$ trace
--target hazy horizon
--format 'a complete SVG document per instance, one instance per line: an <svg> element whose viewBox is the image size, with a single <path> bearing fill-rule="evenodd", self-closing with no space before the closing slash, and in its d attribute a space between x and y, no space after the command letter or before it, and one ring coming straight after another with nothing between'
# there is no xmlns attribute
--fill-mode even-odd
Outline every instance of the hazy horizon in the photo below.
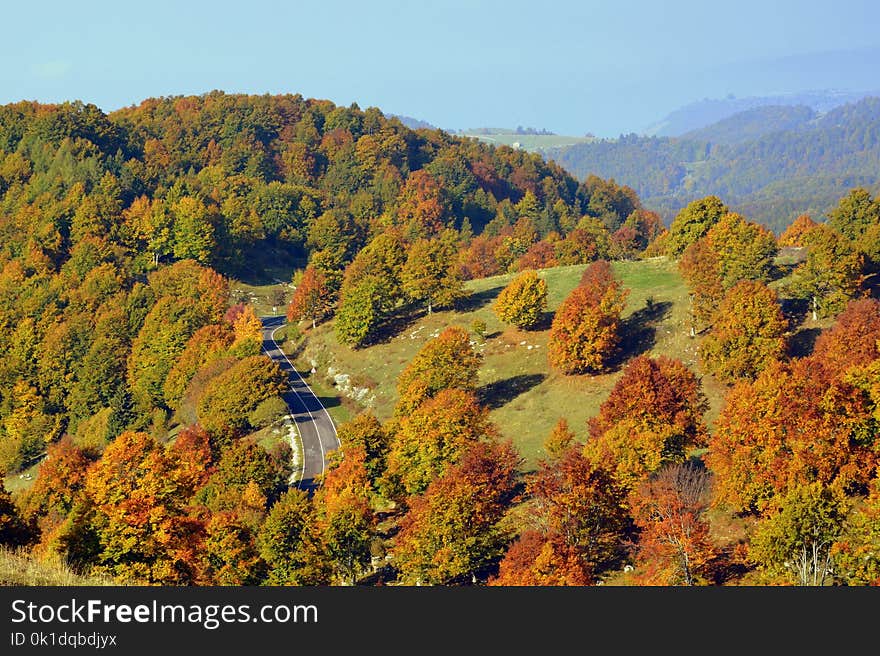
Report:
<svg viewBox="0 0 880 656"><path fill-rule="evenodd" d="M389 0L372 4L368 13L361 4L333 1L317 6L256 1L246 8L231 2L177 4L159 0L143 11L109 2L15 6L6 10L8 24L41 28L10 30L1 52L0 102L83 100L109 112L151 97L200 94L216 89L229 93L294 93L414 117L445 129L527 126L563 134L609 136L641 131L673 110L705 98L765 96L826 89L866 93L880 87L876 73L880 59L880 7L870 2L842 1L831 7L818 3L745 1L729 7L713 7L692 0L659 6L648 2L580 3L571 1L542 3L445 1L425 7Z"/></svg>

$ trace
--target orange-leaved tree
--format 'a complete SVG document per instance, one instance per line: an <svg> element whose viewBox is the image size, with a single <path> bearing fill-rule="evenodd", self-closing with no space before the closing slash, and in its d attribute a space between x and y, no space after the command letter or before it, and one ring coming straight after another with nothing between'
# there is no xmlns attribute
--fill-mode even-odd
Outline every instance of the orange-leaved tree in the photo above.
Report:
<svg viewBox="0 0 880 656"><path fill-rule="evenodd" d="M529 522L518 543L514 544L500 564L499 577L495 582L504 585L564 585L594 583L600 574L617 565L624 556L626 538L631 522L627 509L625 490L616 483L611 473L586 459L577 445L572 447L557 461L539 463L538 471L527 481ZM558 563L564 567L563 573L548 572L549 563ZM536 539L532 533L539 533L541 540Z"/></svg>
<svg viewBox="0 0 880 656"><path fill-rule="evenodd" d="M385 470L390 438L388 432L375 415L365 410L349 421L341 423L338 427L337 435L344 452L354 449L362 449L364 453L364 466L370 483L374 486Z"/></svg>
<svg viewBox="0 0 880 656"><path fill-rule="evenodd" d="M630 489L666 464L683 462L689 449L706 446L707 430L703 420L708 404L696 375L679 360L662 355L655 359L647 356L639 356L630 362L600 409L599 414L588 421L590 437L584 447L584 453L595 463L612 467L618 482Z"/></svg>
<svg viewBox="0 0 880 656"><path fill-rule="evenodd" d="M708 583L709 569L717 551L712 542L705 512L709 506L711 489L711 475L703 468L690 463L678 463L664 467L641 484L629 497L635 524L640 530L636 551L636 563L639 567L636 579L643 583L657 585L694 585Z"/></svg>
<svg viewBox="0 0 880 656"><path fill-rule="evenodd" d="M370 563L373 529L376 520L370 504L370 492L372 487L366 467L366 454L362 446L347 447L343 453L335 452L331 458L331 467L323 476L314 500L317 515L316 522L327 558L337 580L344 584L353 584Z"/></svg>
<svg viewBox="0 0 880 656"><path fill-rule="evenodd" d="M773 363L753 381L741 381L729 390L709 442L705 462L715 475L714 502L737 511L760 512L778 495L784 494L796 484L817 482L842 492L851 494L865 491L878 463L878 455L873 443L875 402L867 390L840 379L830 380L808 361L800 360L789 364Z"/></svg>
<svg viewBox="0 0 880 656"><path fill-rule="evenodd" d="M614 277L609 264L603 260L592 264L585 270L581 284L568 295L556 312L552 323L548 346L548 356L550 365L565 374L573 374L603 371L620 340L619 331L620 319L629 290L624 289Z"/></svg>
<svg viewBox="0 0 880 656"><path fill-rule="evenodd" d="M700 356L707 370L723 381L728 382L744 378L753 379L772 362L779 360L784 354L786 342L784 335L788 328L788 324L779 305L776 293L764 283L751 280L743 280L726 293L715 315L711 331L704 339L699 349Z"/></svg>
<svg viewBox="0 0 880 656"><path fill-rule="evenodd" d="M325 318L332 308L332 296L326 284L323 273L310 264L304 271L295 289L286 313L288 321L295 322L306 319L310 319L314 329L317 322Z"/></svg>
<svg viewBox="0 0 880 656"><path fill-rule="evenodd" d="M72 550L81 550L85 546L70 544L73 539L93 536L96 561L101 563L99 569L124 581L146 582L164 584L193 584L201 581L201 545L204 527L201 522L188 516L187 507L202 477L192 477L188 467L179 468L171 450L162 447L151 437L145 433L125 432L111 443L97 462L88 469L84 486L87 512L73 520L85 523L81 527L72 526L65 541Z"/></svg>
<svg viewBox="0 0 880 656"><path fill-rule="evenodd" d="M807 233L818 225L808 214L801 214L790 224L780 236L777 241L779 247L789 247L800 248L804 246L803 238Z"/></svg>
<svg viewBox="0 0 880 656"><path fill-rule="evenodd" d="M575 434L570 430L568 422L565 418L560 418L549 435L544 439L543 447L550 459L557 459L561 457L575 441Z"/></svg>
<svg viewBox="0 0 880 656"><path fill-rule="evenodd" d="M821 333L817 339L810 360L821 366L832 376L837 376L856 366L865 366L880 357L880 300L865 298L850 301L843 312L837 316L835 324Z"/></svg>
<svg viewBox="0 0 880 656"><path fill-rule="evenodd" d="M460 463L432 482L423 494L410 499L408 512L401 521L401 528L395 539L393 558L404 583L447 584L476 573L501 555L509 540L507 530L499 524L513 497L521 459L510 442L493 442L474 443L462 456Z"/></svg>

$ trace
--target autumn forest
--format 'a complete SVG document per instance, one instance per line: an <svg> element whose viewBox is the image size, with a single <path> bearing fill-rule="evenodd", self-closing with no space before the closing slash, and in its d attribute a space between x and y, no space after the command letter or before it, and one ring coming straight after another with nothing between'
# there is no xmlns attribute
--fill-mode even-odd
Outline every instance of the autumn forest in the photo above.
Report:
<svg viewBox="0 0 880 656"><path fill-rule="evenodd" d="M880 198L853 187L827 216L801 215L777 233L713 195L691 201L667 223L629 187L588 173L582 180L539 154L426 128L413 130L379 110L293 96L213 93L157 98L108 113L89 103L0 105L0 474L0 580L15 584L12 563L61 568L81 580L144 585L399 585L580 586L880 585L880 391ZM308 378L308 354L319 348L365 357L404 337L416 346L382 390L388 407L345 398L346 418L334 426L340 442L311 486L298 485L302 440L270 438L290 414L288 374L264 352L266 311L239 290L271 283L281 290L271 301L287 322L279 347ZM547 381L560 391L549 430L529 423L514 435L497 416L512 400L479 377L489 349L505 338L513 345L536 342L543 372L523 384ZM681 320L663 325L696 356L691 361L655 342L636 347L635 328L672 312L651 290L654 264L682 289ZM415 325L428 318L443 325L417 339ZM596 396L596 412L576 422L577 409ZM500 330L469 317L484 307ZM552 288L551 272L565 272L569 286ZM535 441L537 457L524 457L523 440ZM520 358L512 348L492 362Z"/></svg>

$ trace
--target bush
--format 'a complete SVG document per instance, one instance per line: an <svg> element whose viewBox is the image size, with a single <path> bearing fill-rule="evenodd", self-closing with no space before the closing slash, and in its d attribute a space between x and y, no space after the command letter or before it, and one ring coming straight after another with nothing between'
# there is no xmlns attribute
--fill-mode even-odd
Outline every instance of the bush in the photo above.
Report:
<svg viewBox="0 0 880 656"><path fill-rule="evenodd" d="M547 307L547 283L538 277L534 270L526 270L515 277L502 291L497 298L493 308L496 315L503 322L514 325L520 328L531 328L538 323Z"/></svg>
<svg viewBox="0 0 880 656"><path fill-rule="evenodd" d="M250 414L248 418L249 423L255 428L259 429L267 426L284 417L289 413L289 409L286 403L281 397L276 395L263 400L259 404Z"/></svg>

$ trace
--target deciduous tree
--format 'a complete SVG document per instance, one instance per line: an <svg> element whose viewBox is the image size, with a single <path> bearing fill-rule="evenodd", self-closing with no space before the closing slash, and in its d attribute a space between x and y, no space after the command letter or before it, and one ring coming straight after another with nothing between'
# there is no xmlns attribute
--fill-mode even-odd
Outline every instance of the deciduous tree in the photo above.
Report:
<svg viewBox="0 0 880 656"><path fill-rule="evenodd" d="M488 581L490 586L583 586L592 585L596 580L593 573L575 546L569 545L560 534L545 535L537 530L527 530L509 547L499 565L499 574Z"/></svg>
<svg viewBox="0 0 880 656"><path fill-rule="evenodd" d="M369 276L348 289L341 299L335 318L335 331L339 340L353 347L358 347L362 345L374 334L384 317L382 310L385 300L383 296L383 285L377 278Z"/></svg>
<svg viewBox="0 0 880 656"><path fill-rule="evenodd" d="M570 429L566 418L560 418L554 426L554 428L544 441L543 446L550 459L558 459L568 450L575 440L575 435Z"/></svg>
<svg viewBox="0 0 880 656"><path fill-rule="evenodd" d="M689 449L706 446L707 430L703 420L708 404L695 375L679 360L661 356L655 359L640 355L630 362L606 400L600 407L599 414L588 422L590 437L583 451L593 462L602 463L613 470L619 483L631 488L664 465L684 462Z"/></svg>
<svg viewBox="0 0 880 656"><path fill-rule="evenodd" d="M851 300L847 305L845 310L839 314L834 325L821 333L816 341L811 359L826 370L833 377L839 376L852 367L863 367L880 357L880 301L866 298Z"/></svg>
<svg viewBox="0 0 880 656"><path fill-rule="evenodd" d="M779 247L790 247L799 248L804 246L804 239L805 235L818 225L808 214L801 214L790 224L780 236L777 241Z"/></svg>
<svg viewBox="0 0 880 656"><path fill-rule="evenodd" d="M708 196L701 199L695 200L690 203L676 215L670 227L669 236L666 242L667 251L670 256L678 259L688 246L699 239L729 211L720 199L715 196Z"/></svg>
<svg viewBox="0 0 880 656"><path fill-rule="evenodd" d="M741 382L729 389L703 459L715 475L715 504L739 511L759 512L778 495L783 495L796 485L817 482L845 494L852 494L864 489L872 478L878 459L873 444L873 401L867 391L842 380L829 380L807 362L796 361L789 364L773 363L752 382Z"/></svg>
<svg viewBox="0 0 880 656"><path fill-rule="evenodd" d="M862 282L863 256L853 248L847 240L826 225L819 225L804 236L803 242L808 250L807 258L795 268L791 275L790 287L794 293L810 302L814 319L830 316L842 311L848 301L856 296Z"/></svg>
<svg viewBox="0 0 880 656"><path fill-rule="evenodd" d="M429 315L435 307L448 306L463 295L462 282L457 259L457 248L454 231L447 230L434 239L418 239L410 246L406 261L401 272L401 278L404 292L411 300L425 303Z"/></svg>
<svg viewBox="0 0 880 656"><path fill-rule="evenodd" d="M852 190L845 196L841 198L836 208L829 212L828 226L850 240L855 241L859 239L870 226L880 223L880 203L872 197L869 191L861 186Z"/></svg>
<svg viewBox="0 0 880 656"><path fill-rule="evenodd" d="M426 342L398 377L398 401L395 407L395 416L402 417L411 413L425 400L434 396L444 389L475 390L481 358L472 345L469 333L459 326L451 326L446 328L436 337Z"/></svg>
<svg viewBox="0 0 880 656"><path fill-rule="evenodd" d="M359 413L354 419L339 424L337 435L344 452L353 449L362 449L365 455L364 464L371 485L375 485L376 481L384 473L389 445L389 436L379 420L370 411Z"/></svg>
<svg viewBox="0 0 880 656"><path fill-rule="evenodd" d="M193 377L199 369L224 356L231 345L233 340L233 334L226 325L212 324L198 329L189 339L177 360L171 368L164 382L163 391L165 401L169 407L175 408L185 393L186 389Z"/></svg>
<svg viewBox="0 0 880 656"><path fill-rule="evenodd" d="M463 456L460 463L432 482L423 495L410 499L408 512L401 521L401 528L395 539L393 559L404 582L411 584L447 584L475 573L501 555L510 537L499 523L511 501L516 483L520 458L510 443L483 442L472 445Z"/></svg>
<svg viewBox="0 0 880 656"><path fill-rule="evenodd" d="M579 285L566 298L556 312L552 323L548 347L549 363L565 374L571 374L602 371L618 343L620 318L628 292L615 280L609 283L599 275L595 281ZM598 272L603 265L596 263L587 269Z"/></svg>
<svg viewBox="0 0 880 656"><path fill-rule="evenodd" d="M473 442L497 437L497 427L488 419L488 410L477 403L474 394L460 389L444 389L401 418L398 423L388 456L385 487L390 495L399 497L402 493L413 495L423 492L430 483L458 461L463 453Z"/></svg>
<svg viewBox="0 0 880 656"><path fill-rule="evenodd" d="M327 585L331 579L331 572L320 542L320 538L314 522L314 510L306 492L291 488L273 505L257 536L257 542L260 554L269 569L266 583L273 585Z"/></svg>
<svg viewBox="0 0 880 656"><path fill-rule="evenodd" d="M715 315L711 331L704 339L699 349L700 356L706 368L721 380L728 382L742 378L754 379L768 364L781 358L785 350L785 334L788 324L778 303L776 293L763 283L744 279L726 293Z"/></svg>
<svg viewBox="0 0 880 656"><path fill-rule="evenodd" d="M834 563L832 547L841 534L843 521L846 513L846 503L820 483L796 485L783 496L776 500L772 509L756 528L750 542L749 558L760 566L769 579L802 586L823 586L833 577Z"/></svg>
<svg viewBox="0 0 880 656"><path fill-rule="evenodd" d="M517 275L500 293L493 305L493 309L497 317L503 322L515 325L519 328L530 328L534 326L540 321L547 306L547 286L546 281L538 277L536 271L528 270Z"/></svg>
<svg viewBox="0 0 880 656"><path fill-rule="evenodd" d="M259 403L265 399L282 393L287 384L287 377L274 361L259 355L245 358L237 362L209 382L197 405L199 423L212 434L220 435L230 431L234 433L247 428L249 416Z"/></svg>
<svg viewBox="0 0 880 656"><path fill-rule="evenodd" d="M198 550L202 528L199 522L186 517L185 507L194 490L185 485L186 480L175 476L173 462L150 436L143 433L126 432L119 436L107 448L99 461L88 470L83 490L93 511L88 515L90 527L98 540L100 569L123 580L146 581L163 584L182 584L199 582Z"/></svg>
<svg viewBox="0 0 880 656"><path fill-rule="evenodd" d="M331 467L322 477L321 484L315 496L315 505L317 512L317 523L322 543L337 580L344 584L353 584L370 563L371 557L370 548L376 519L370 505L370 492L372 487L366 468L366 453L362 447L348 446L342 454L337 452L331 460Z"/></svg>
<svg viewBox="0 0 880 656"><path fill-rule="evenodd" d="M610 473L586 459L574 445L557 462L540 462L537 473L527 481L527 490L531 500L531 518L534 528L541 531L546 541L553 543L550 554L544 554L544 548L535 554L568 560L575 553L580 560L583 576L594 582L599 574L617 564L623 556L625 537L631 522L627 511L625 490L617 485Z"/></svg>
<svg viewBox="0 0 880 656"><path fill-rule="evenodd" d="M287 309L287 319L292 322L310 319L314 329L317 322L325 318L332 308L332 298L330 292L325 283L324 275L310 264L305 270L294 292Z"/></svg>
<svg viewBox="0 0 880 656"><path fill-rule="evenodd" d="M708 583L708 568L717 553L710 536L709 524L704 514L709 505L711 480L707 471L692 464L679 463L665 467L640 485L630 498L634 522L640 530L635 559L642 570L639 578L648 584L665 585L694 585Z"/></svg>

